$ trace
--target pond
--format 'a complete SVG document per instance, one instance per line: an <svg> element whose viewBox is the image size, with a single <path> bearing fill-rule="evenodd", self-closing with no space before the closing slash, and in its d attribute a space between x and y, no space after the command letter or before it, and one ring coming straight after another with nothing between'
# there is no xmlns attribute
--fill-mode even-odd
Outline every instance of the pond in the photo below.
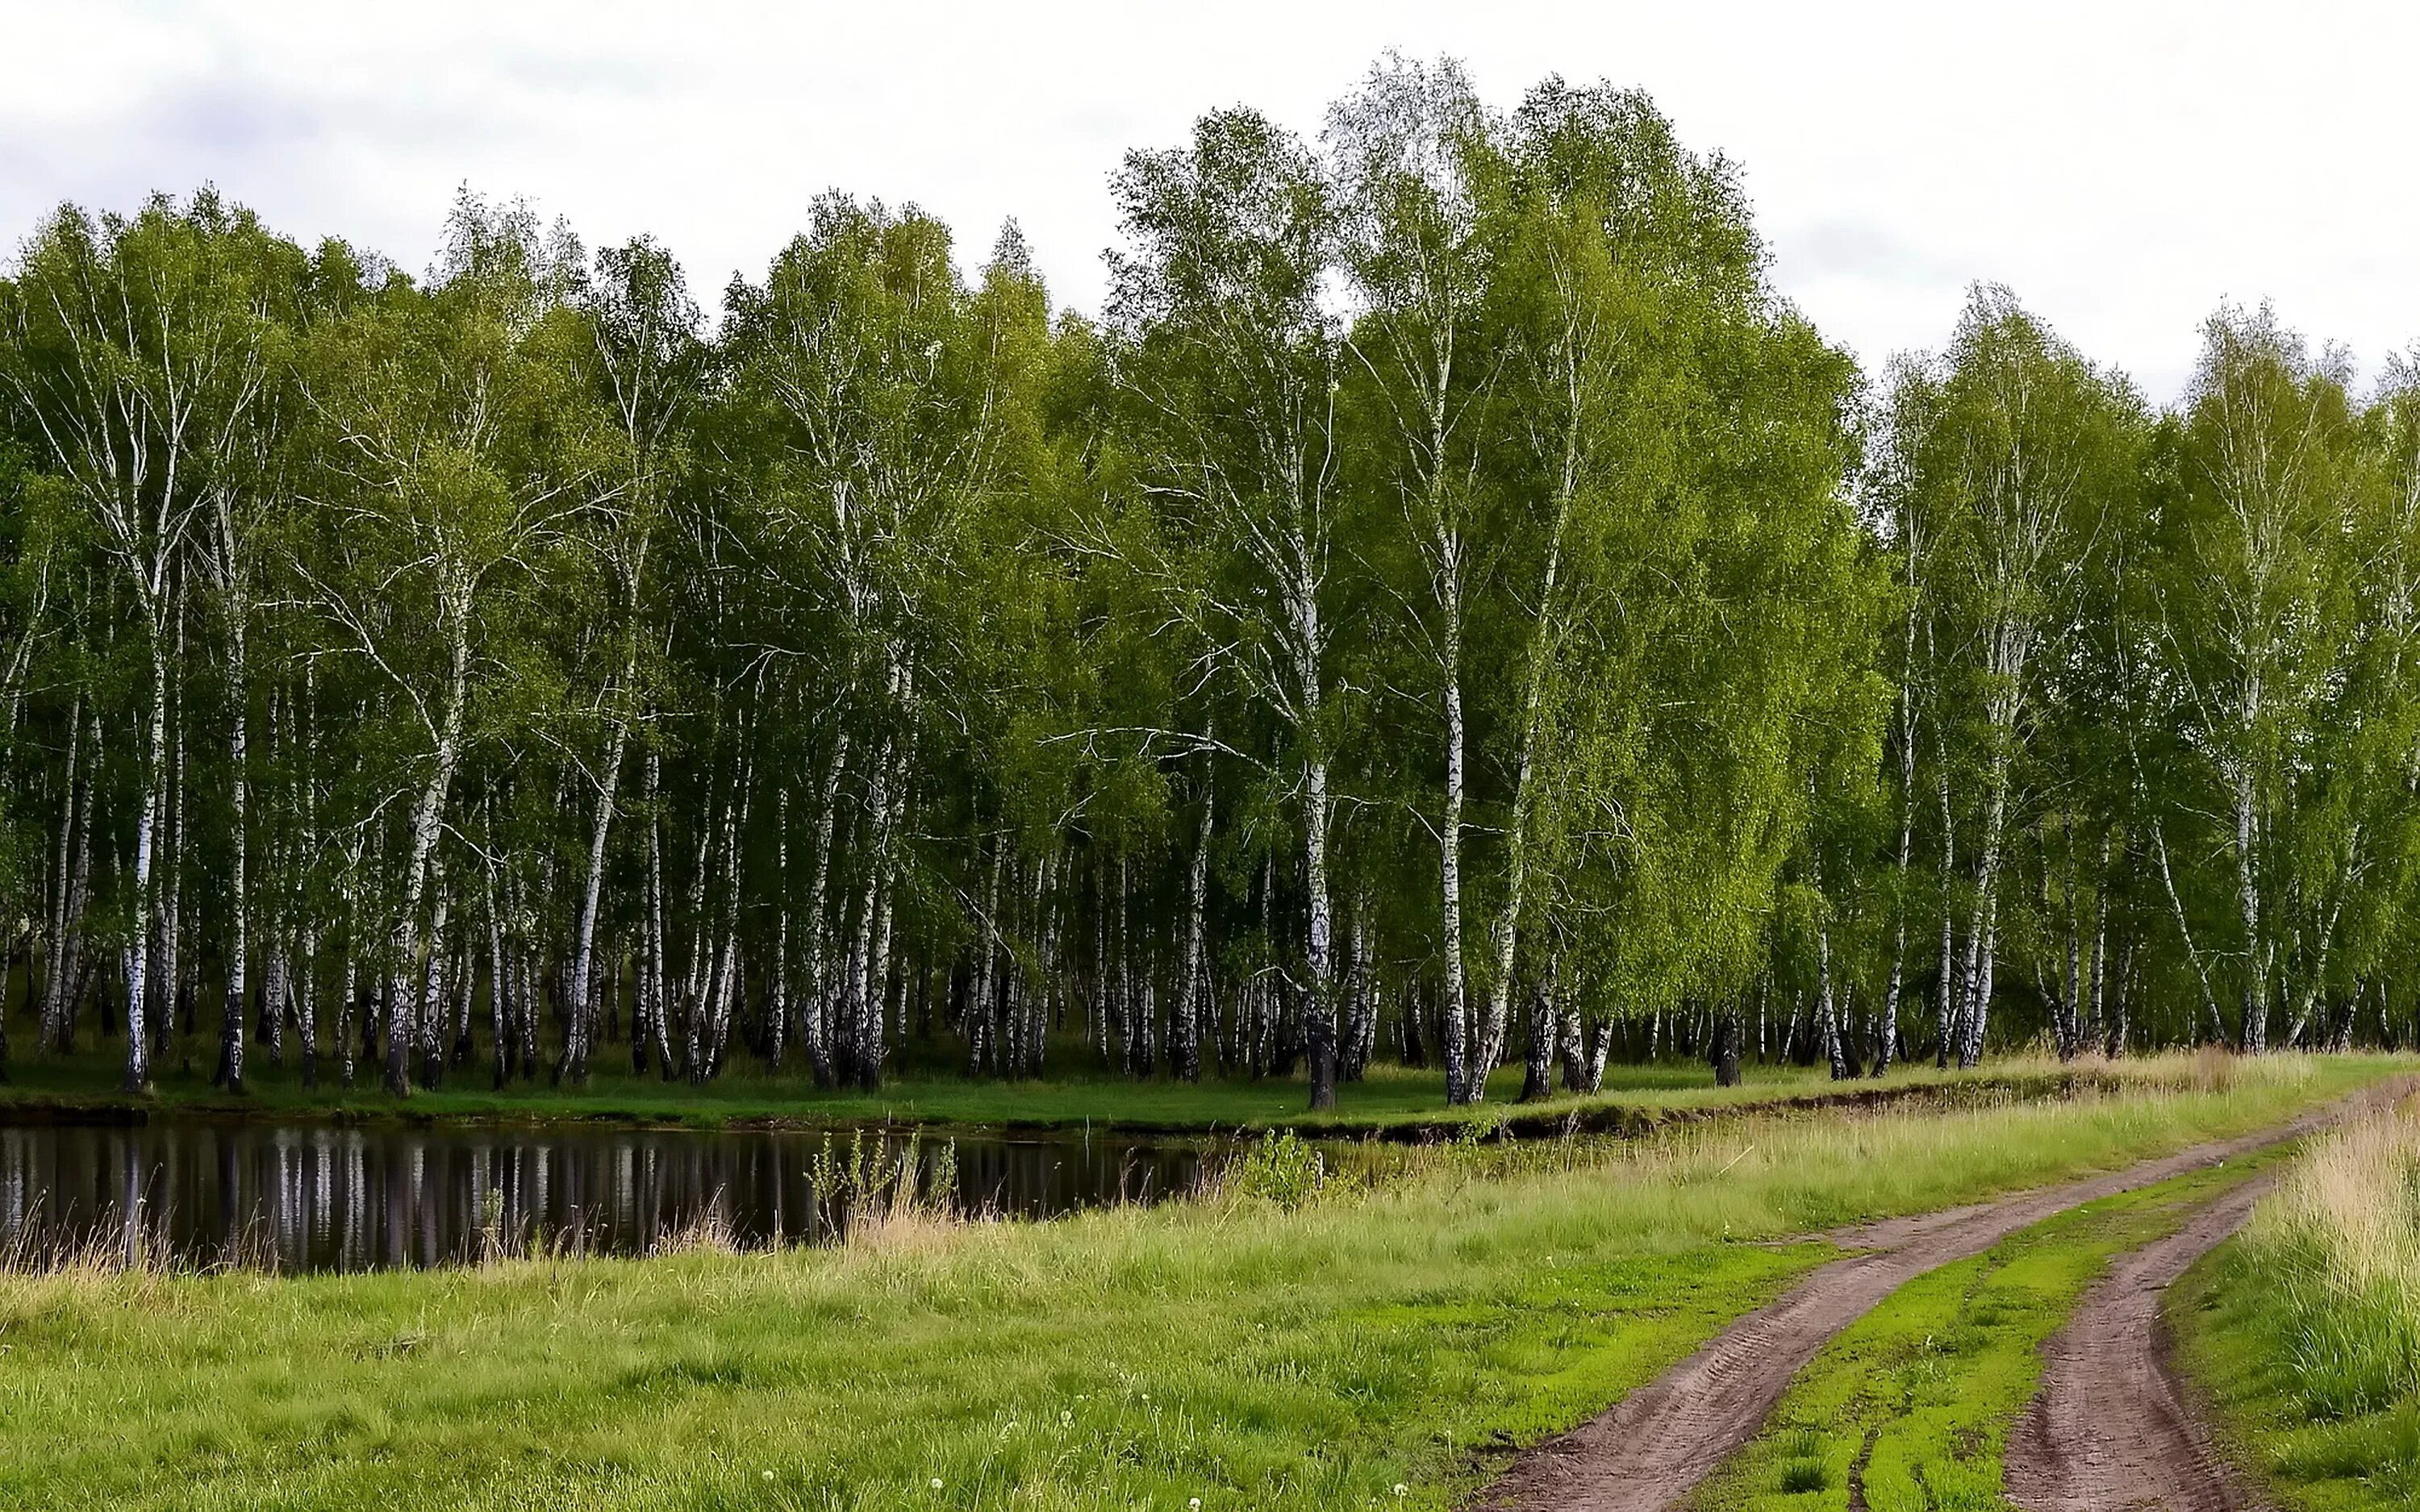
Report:
<svg viewBox="0 0 2420 1512"><path fill-rule="evenodd" d="M1008 1137L982 1131L702 1132L586 1127L359 1127L174 1118L130 1125L0 1125L0 1259L23 1269L93 1251L195 1268L238 1265L294 1272L421 1268L531 1253L640 1255L699 1240L748 1248L829 1240L863 1213L911 1196L930 1206L945 1196L954 1211L1043 1218L1108 1203L1154 1201L1194 1190L1217 1148L1208 1142L1117 1136Z"/></svg>

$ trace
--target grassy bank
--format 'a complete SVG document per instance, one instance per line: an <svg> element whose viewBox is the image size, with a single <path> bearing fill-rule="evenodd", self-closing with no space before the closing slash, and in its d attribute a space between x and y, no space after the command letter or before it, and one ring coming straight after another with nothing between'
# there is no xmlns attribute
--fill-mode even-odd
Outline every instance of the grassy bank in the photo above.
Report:
<svg viewBox="0 0 2420 1512"><path fill-rule="evenodd" d="M379 1089L371 1071L350 1090L332 1082L306 1090L296 1069L256 1060L244 1095L228 1096L194 1070L164 1070L149 1098L131 1098L117 1088L122 1068L108 1053L19 1060L0 1088L0 1118L49 1115L123 1117L182 1111L218 1116L365 1120L539 1122L603 1119L702 1128L749 1124L835 1125L879 1121L1009 1129L1196 1133L1291 1129L1311 1135L1439 1137L1466 1131L1643 1133L1665 1122L1718 1112L1843 1101L2054 1095L2088 1084L2115 1090L2181 1059L2065 1065L2042 1057L2001 1057L1972 1072L1901 1066L1885 1078L1832 1083L1822 1067L1746 1066L1742 1086L1717 1088L1710 1067L1691 1060L1606 1067L1603 1090L1519 1104L1520 1067L1502 1068L1491 1081L1489 1101L1475 1106L1445 1106L1439 1072L1376 1064L1363 1081L1340 1085L1337 1109L1314 1116L1306 1111L1307 1086L1299 1077L1176 1082L1102 1075L1010 1083L923 1068L891 1077L878 1091L817 1088L808 1076L778 1077L737 1068L702 1086L601 1069L583 1088L558 1088L540 1081L493 1089L475 1072L397 1100Z"/></svg>
<svg viewBox="0 0 2420 1512"><path fill-rule="evenodd" d="M277 1280L250 1274L0 1276L0 1504L29 1507L1071 1508L1450 1507L1508 1450L1588 1416L1834 1252L1820 1242L1761 1242L2114 1165L2271 1122L2390 1069L2383 1061L2276 1060L2231 1072L2173 1060L2137 1070L2134 1093L1944 1112L1756 1119L1677 1130L1653 1138L1395 1149L1382 1177L1293 1204L1249 1191L1154 1209L1102 1211L1047 1225L878 1225L839 1250L501 1265L467 1271Z"/></svg>
<svg viewBox="0 0 2420 1512"><path fill-rule="evenodd" d="M2173 1294L2169 1309L2187 1372L2207 1387L2253 1469L2268 1479L2284 1504L2316 1512L2420 1505L2420 1122L2408 1112L2368 1120L2321 1142L2282 1180L2242 1237L2204 1261Z"/></svg>
<svg viewBox="0 0 2420 1512"><path fill-rule="evenodd" d="M781 1077L739 1065L703 1086L601 1067L582 1088L553 1088L544 1079L492 1088L484 1067L457 1074L449 1085L397 1100L380 1090L374 1068L350 1090L326 1077L318 1088L304 1089L298 1068L268 1064L256 1058L242 1097L230 1097L211 1086L206 1072L170 1070L158 1078L150 1106L215 1112L382 1119L613 1119L697 1126L768 1120L834 1123L882 1120L972 1125L1200 1130L1293 1126L1306 1120L1307 1083L1301 1077L1206 1079L1199 1084L1104 1075L1071 1075L1020 1082L963 1076L951 1069L918 1066L892 1075L878 1091L819 1088L804 1073ZM1461 1121L1499 1116L1520 1090L1521 1069L1506 1068L1491 1082L1491 1101L1477 1109L1447 1109L1440 1073L1380 1064L1362 1081L1340 1086L1338 1109L1319 1121L1339 1127L1370 1128L1416 1121ZM1705 1064L1608 1067L1605 1092L1597 1099L1560 1098L1558 1108L1614 1101L1686 1105L1816 1089L1825 1085L1819 1069L1757 1068L1745 1088L1720 1092ZM90 1109L130 1105L118 1086L123 1070L112 1055L85 1054L70 1057L20 1060L0 1090L0 1106L48 1103Z"/></svg>
<svg viewBox="0 0 2420 1512"><path fill-rule="evenodd" d="M1766 1428L1692 1503L1698 1512L1798 1512L1864 1505L1885 1512L1917 1512L1928 1507L2000 1507L2006 1438L2034 1393L2041 1373L2040 1348L2062 1325L2111 1258L2172 1233L2224 1188L2251 1177L2275 1157L2265 1154L2092 1204L2022 1230L1981 1256L1937 1269L1906 1285L1826 1348L1795 1381Z"/></svg>

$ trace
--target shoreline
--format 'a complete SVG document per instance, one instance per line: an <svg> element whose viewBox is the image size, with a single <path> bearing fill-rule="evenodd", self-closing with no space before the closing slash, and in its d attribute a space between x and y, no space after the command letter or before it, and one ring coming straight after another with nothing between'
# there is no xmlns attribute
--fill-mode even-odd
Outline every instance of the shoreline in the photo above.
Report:
<svg viewBox="0 0 2420 1512"><path fill-rule="evenodd" d="M145 1100L118 1091L59 1090L0 1082L0 1126L142 1126L157 1119L368 1127L609 1128L693 1132L819 1133L873 1128L964 1132L1013 1138L1078 1137L1092 1134L1164 1139L1254 1138L1280 1132L1316 1140L1434 1144L1458 1139L1527 1140L1597 1134L1637 1139L1679 1125L1800 1112L1874 1111L1915 1103L1954 1104L1996 1100L2057 1101L2128 1085L2107 1065L2083 1064L1941 1072L1926 1069L1885 1081L1818 1082L1802 1088L1647 1088L1559 1096L1544 1104L1499 1102L1434 1112L1195 1119L1075 1113L989 1118L898 1106L861 1112L793 1112L751 1105L726 1113L710 1108L567 1107L504 1101L451 1106L390 1101L372 1091L342 1102L156 1093Z"/></svg>

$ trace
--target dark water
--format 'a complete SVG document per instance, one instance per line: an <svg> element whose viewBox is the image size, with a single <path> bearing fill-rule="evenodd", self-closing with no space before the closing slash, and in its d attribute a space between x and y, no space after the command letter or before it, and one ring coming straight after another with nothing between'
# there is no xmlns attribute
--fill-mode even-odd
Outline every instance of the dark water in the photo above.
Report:
<svg viewBox="0 0 2420 1512"><path fill-rule="evenodd" d="M1046 1217L1108 1202L1156 1200L1194 1187L1213 1151L1201 1142L1091 1138L1012 1139L982 1134L707 1133L585 1129L362 1128L171 1119L136 1126L0 1126L0 1257L18 1266L48 1264L66 1253L95 1248L198 1267L237 1264L292 1271L420 1268L530 1252L637 1255L707 1231L745 1248L833 1238L855 1217L911 1193L927 1204L945 1197L956 1211Z"/></svg>

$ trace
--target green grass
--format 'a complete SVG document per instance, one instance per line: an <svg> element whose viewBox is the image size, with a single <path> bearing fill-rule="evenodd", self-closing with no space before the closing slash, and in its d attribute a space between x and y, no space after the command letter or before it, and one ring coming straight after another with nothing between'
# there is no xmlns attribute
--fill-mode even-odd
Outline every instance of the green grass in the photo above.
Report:
<svg viewBox="0 0 2420 1512"><path fill-rule="evenodd" d="M1848 1507L1853 1474L1872 1512L1978 1512L2002 1508L2002 1458L2008 1432L2033 1396L2042 1368L2040 1351L2114 1257L2170 1234L2223 1188L2252 1176L2267 1159L2258 1156L2091 1204L2022 1230L1980 1256L1930 1272L1902 1287L1823 1350L1794 1381L1767 1427L1709 1483L1693 1504L1701 1512L1819 1512Z"/></svg>
<svg viewBox="0 0 2420 1512"><path fill-rule="evenodd" d="M1032 1225L891 1225L834 1250L502 1265L481 1270L316 1278L70 1274L0 1277L0 1506L27 1507L1036 1508L1302 1509L1453 1506L1509 1450L1589 1416L1835 1252L1821 1242L1761 1242L2122 1164L2273 1121L2391 1068L2372 1060L2285 1064L2226 1088L1857 1118L1792 1115L1683 1128L1652 1138L1395 1149L1385 1179L1290 1207L1240 1196Z"/></svg>
<svg viewBox="0 0 2420 1512"><path fill-rule="evenodd" d="M495 1090L485 1065L454 1074L441 1089L421 1088L402 1103L379 1089L376 1068L362 1068L356 1089L343 1089L326 1066L320 1088L304 1090L297 1066L277 1067L255 1051L244 1096L233 1099L210 1087L208 1063L163 1069L154 1081L157 1104L220 1110L238 1107L295 1114L531 1119L618 1118L698 1125L766 1119L840 1122L889 1119L972 1125L1030 1124L1198 1130L1289 1126L1307 1121L1308 1083L1301 1077L1206 1079L1198 1084L1068 1072L1032 1082L970 1078L948 1067L914 1066L890 1077L878 1091L818 1088L805 1073L775 1075L739 1064L703 1086L631 1074L626 1062L598 1069L582 1089L551 1088L544 1077ZM1362 1081L1340 1086L1338 1109L1318 1121L1342 1127L1427 1121L1463 1122L1500 1116L1521 1088L1521 1068L1504 1067L1491 1082L1491 1102L1476 1109L1448 1109L1440 1072L1378 1063ZM1744 1088L1720 1091L1703 1063L1668 1061L1652 1066L1608 1066L1602 1101L1679 1105L1742 1101L1825 1088L1823 1071L1787 1066L1753 1069ZM128 1101L118 1089L123 1066L112 1054L86 1052L69 1057L25 1057L11 1065L0 1103L48 1101L111 1105ZM1562 1112L1590 1101L1565 1095L1547 1106Z"/></svg>
<svg viewBox="0 0 2420 1512"><path fill-rule="evenodd" d="M2184 1368L2204 1387L2248 1468L2267 1482L2278 1505L2311 1512L2350 1512L2420 1505L2420 1123L2389 1116L2320 1141L2285 1178L2243 1235L2205 1257L2170 1294L2167 1309Z"/></svg>
<svg viewBox="0 0 2420 1512"><path fill-rule="evenodd" d="M2041 1096L2086 1083L2133 1080L2160 1065L2184 1075L2181 1060L2061 1065L2030 1057L2004 1057L1971 1072L1900 1066L1885 1079L1833 1084L1823 1068L1748 1065L1741 1087L1717 1088L1710 1066L1690 1059L1607 1067L1599 1094L1559 1093L1543 1103L1517 1103L1522 1069L1502 1067L1490 1081L1490 1100L1477 1106L1447 1107L1440 1072L1373 1063L1365 1080L1340 1085L1336 1110L1312 1116L1303 1078L1206 1079L1198 1084L1096 1074L1016 1082L971 1078L926 1064L892 1076L879 1090L820 1089L804 1074L775 1076L743 1064L699 1087L601 1065L585 1088L552 1088L544 1079L494 1090L484 1066L455 1074L443 1088L396 1100L378 1088L376 1068L363 1068L356 1089L338 1087L330 1069L319 1088L303 1089L297 1066L278 1067L255 1051L241 1098L210 1087L207 1059L163 1065L147 1107L277 1117L529 1121L611 1119L697 1127L752 1121L841 1124L885 1121L974 1126L1201 1133L1291 1128L1317 1134L1442 1133L1475 1127L1553 1133L1568 1119L1635 1134L1672 1119L1792 1101L1922 1095L1938 1088L1950 1097ZM0 1088L0 1112L47 1105L112 1109L137 1102L117 1089L122 1067L113 1053L17 1058Z"/></svg>

